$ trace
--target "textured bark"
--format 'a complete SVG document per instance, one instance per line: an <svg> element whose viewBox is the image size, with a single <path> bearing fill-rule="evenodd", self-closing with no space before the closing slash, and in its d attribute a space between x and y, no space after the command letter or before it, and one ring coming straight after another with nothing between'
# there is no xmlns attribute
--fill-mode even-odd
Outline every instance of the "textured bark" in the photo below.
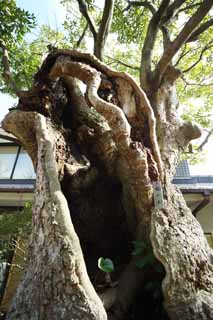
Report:
<svg viewBox="0 0 213 320"><path fill-rule="evenodd" d="M213 297L213 278L212 251L209 247L200 225L186 205L181 193L171 182L177 163L180 150L186 146L190 140L200 137L200 130L195 124L181 121L178 117L176 109L178 102L175 87L175 81L178 77L178 73L174 68L170 67L165 75L164 80L159 90L152 98L152 102L156 112L158 127L158 136L161 147L161 153L164 164L166 170L164 188L164 210L153 210L151 225L151 239L155 255L164 266L166 272L166 276L163 282L163 289L166 309L171 319L213 319L212 301Z"/></svg>
<svg viewBox="0 0 213 320"><path fill-rule="evenodd" d="M178 101L176 96L175 85L179 72L170 66L166 70L160 87L147 98L146 94L129 75L112 70L91 55L69 50L57 50L48 56L35 78L34 88L19 100L19 110L9 114L4 121L4 128L16 135L28 149L37 169L36 197L33 216L33 228L28 269L14 301L7 319L107 319L106 313L88 277L78 239L70 219L70 215L81 241L91 280L95 285L96 274L93 268L102 252L109 257L116 257L118 270L114 280L119 283L113 289L105 288L101 295L110 319L123 319L130 317L128 311L140 289L155 273L152 267L141 269L136 268L136 258L130 256L131 240L143 241L153 247L154 254L164 267L166 275L163 283L164 303L170 319L213 319L212 294L213 286L212 251L208 246L201 227L187 207L181 194L171 183L180 151L187 146L190 140L199 137L200 131L196 125L178 119L176 109ZM153 183L157 181L162 182L164 195L164 209L155 210L153 198ZM76 82L73 78L83 81L87 86L85 96L78 91ZM108 244L104 242L103 232L107 237ZM28 141L36 141L35 145L28 145ZM117 244L117 251L113 249Z"/></svg>
<svg viewBox="0 0 213 320"><path fill-rule="evenodd" d="M11 309L6 319L20 319L22 320L37 319L108 319L102 304L88 278L79 241L72 224L68 207L67 202L62 192L58 179L58 172L55 159L53 142L56 140L58 133L46 120L44 116L38 114L34 116L33 129L38 146L37 161L37 176L35 196L35 201L33 213L33 226L28 267L22 283L18 290ZM13 121L17 118L16 112L4 120L4 125L13 132L17 130L16 125ZM21 111L22 121L26 123L30 114Z"/></svg>
<svg viewBox="0 0 213 320"><path fill-rule="evenodd" d="M165 206L164 210L158 211L154 211L152 217L152 227L151 238L155 254L165 267L166 272L166 276L163 282L163 289L165 297L165 307L171 319L198 320L196 319L213 319L213 311L212 307L213 303L213 264L213 254L203 234L203 231L200 225L186 206L180 192L178 192L174 186L168 184L165 191L167 195L167 200L165 200Z"/></svg>

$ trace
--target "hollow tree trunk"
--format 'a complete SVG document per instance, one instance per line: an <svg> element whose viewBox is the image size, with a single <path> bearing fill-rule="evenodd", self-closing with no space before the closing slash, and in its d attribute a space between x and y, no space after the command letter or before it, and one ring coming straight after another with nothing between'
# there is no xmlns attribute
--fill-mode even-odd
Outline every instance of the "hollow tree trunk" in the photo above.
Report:
<svg viewBox="0 0 213 320"><path fill-rule="evenodd" d="M35 78L34 86L30 92L22 94L17 111L8 114L3 123L4 128L17 136L31 156L37 172L36 194L33 215L33 224L28 267L22 283L17 293L7 319L107 319L106 310L110 319L124 319L127 312L137 293L152 274L147 268L140 270L135 266L135 258L131 256L131 241L136 240L151 243L155 255L165 268L166 275L163 284L165 307L171 319L213 319L212 295L213 289L212 251L208 246L200 226L187 207L181 194L171 183L180 150L192 139L198 137L200 133L197 127L190 123L180 122L175 112L176 105L175 82L177 75L175 69L169 68L158 91L148 94L149 100L144 92L130 76L110 69L91 55L69 50L57 50L48 56ZM97 260L100 255L116 259L118 285L114 288L106 288L100 293L106 312L91 283L95 285ZM159 210L155 208L153 200L153 184L161 181L164 195L164 207ZM85 96L80 93L75 79L83 81L87 88ZM84 261L85 259L90 279L88 277Z"/></svg>

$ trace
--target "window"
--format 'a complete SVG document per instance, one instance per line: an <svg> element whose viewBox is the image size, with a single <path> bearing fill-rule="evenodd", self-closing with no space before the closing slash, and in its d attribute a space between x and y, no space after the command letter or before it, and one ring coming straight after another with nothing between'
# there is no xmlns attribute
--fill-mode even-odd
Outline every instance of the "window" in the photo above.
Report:
<svg viewBox="0 0 213 320"><path fill-rule="evenodd" d="M19 146L15 146L3 145L0 144L0 179L35 179L36 177L32 163L31 159L30 158L26 152Z"/></svg>
<svg viewBox="0 0 213 320"><path fill-rule="evenodd" d="M30 158L26 152L22 149L18 157L17 164L16 164L14 173L12 178L15 179L35 179L36 177L32 163L31 159Z"/></svg>
<svg viewBox="0 0 213 320"><path fill-rule="evenodd" d="M13 169L17 155L18 150L18 146L1 146L0 149L0 179L10 179Z"/></svg>

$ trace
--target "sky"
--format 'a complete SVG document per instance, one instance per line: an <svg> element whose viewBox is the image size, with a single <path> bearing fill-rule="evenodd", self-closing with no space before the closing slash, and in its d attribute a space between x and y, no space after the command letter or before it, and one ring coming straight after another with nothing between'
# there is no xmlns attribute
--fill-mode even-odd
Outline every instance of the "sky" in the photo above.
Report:
<svg viewBox="0 0 213 320"><path fill-rule="evenodd" d="M54 28L59 28L64 20L66 12L64 7L61 5L59 0L16 0L17 5L22 8L30 12L35 14L38 25L47 24ZM16 100L7 95L0 93L0 122L8 111L8 107L9 108L15 104ZM37 30L33 30L33 35L36 36ZM28 40L32 36L27 35Z"/></svg>
<svg viewBox="0 0 213 320"><path fill-rule="evenodd" d="M60 25L63 21L65 17L66 11L65 13L65 8L61 5L59 0L16 0L16 2L18 6L23 8L26 10L35 14L38 24L38 25L43 24L47 24L53 27L59 27Z"/></svg>
<svg viewBox="0 0 213 320"><path fill-rule="evenodd" d="M66 12L64 7L60 4L60 0L15 0L18 6L35 14L38 24L39 25L43 24L47 24L56 29L60 29L60 25L61 25L65 17ZM212 136L208 143L204 149L207 155L206 154L205 160L201 163L190 167L190 173L193 175L213 175L213 138ZM7 95L0 93L0 123L8 111L8 108L12 106L16 103L16 100ZM102 4L104 0L96 0L96 5ZM34 36L36 36L37 31L35 29L33 32ZM31 39L31 35L28 35L27 38Z"/></svg>

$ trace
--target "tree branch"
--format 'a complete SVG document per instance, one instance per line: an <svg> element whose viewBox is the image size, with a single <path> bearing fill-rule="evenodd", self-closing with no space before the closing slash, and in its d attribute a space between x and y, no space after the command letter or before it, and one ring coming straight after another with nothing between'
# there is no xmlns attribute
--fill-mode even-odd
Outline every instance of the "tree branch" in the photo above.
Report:
<svg viewBox="0 0 213 320"><path fill-rule="evenodd" d="M168 8L166 11L166 15L161 19L161 25L163 25L169 21L175 14L176 10L183 4L184 4L185 0L175 0Z"/></svg>
<svg viewBox="0 0 213 320"><path fill-rule="evenodd" d="M156 14L156 10L154 6L150 3L147 1L128 1L128 5L123 11L123 12L128 10L133 6L137 6L137 7L141 6L145 8L149 9L153 16ZM164 41L164 46L168 45L170 42L170 38L169 33L166 27L162 25L161 28L160 26L163 35Z"/></svg>
<svg viewBox="0 0 213 320"><path fill-rule="evenodd" d="M210 137L213 133L213 128L212 128L207 135L204 140L200 145L198 148L198 151L202 151L204 146L208 141Z"/></svg>
<svg viewBox="0 0 213 320"><path fill-rule="evenodd" d="M140 71L140 68L136 66L127 64L128 63L125 63L122 61L118 59L112 58L114 57L106 56L107 58L113 61L118 64L122 65L133 70Z"/></svg>
<svg viewBox="0 0 213 320"><path fill-rule="evenodd" d="M198 83L197 82L193 83L186 80L182 74L181 77L181 78L184 82L186 87L187 86L191 86L206 87L213 87L213 83L201 83L206 80L205 78L203 79Z"/></svg>
<svg viewBox="0 0 213 320"><path fill-rule="evenodd" d="M101 22L97 35L96 41L95 42L94 53L101 61L103 57L103 52L105 44L111 25L113 15L114 5L114 1L116 0L105 0L105 3L102 17Z"/></svg>
<svg viewBox="0 0 213 320"><path fill-rule="evenodd" d="M180 62L186 55L192 51L191 49L187 50L186 49L186 45L185 45L183 50L177 60L175 64L174 63L174 67L177 67Z"/></svg>
<svg viewBox="0 0 213 320"><path fill-rule="evenodd" d="M88 23L86 23L86 25L81 35L76 43L76 46L74 47L78 48L79 47L81 43L84 38L88 28Z"/></svg>
<svg viewBox="0 0 213 320"><path fill-rule="evenodd" d="M200 6L202 3L203 2L199 2L199 3L188 5L183 8L182 8L179 10L178 10L177 14L181 13L179 12L184 12L193 8L196 7Z"/></svg>
<svg viewBox="0 0 213 320"><path fill-rule="evenodd" d="M176 38L170 45L168 45L161 58L157 65L155 70L154 83L157 89L159 87L161 80L167 67L171 61L174 56L178 51L184 43L185 43L192 33L197 26L202 20L212 7L213 5L213 0L204 0L203 2L196 12L189 20Z"/></svg>
<svg viewBox="0 0 213 320"><path fill-rule="evenodd" d="M142 51L141 62L141 72L140 79L141 85L144 89L148 91L148 86L149 80L151 76L151 68L152 54L156 38L160 23L160 21L163 15L169 4L170 0L162 0L158 10L157 10L150 21L147 32L144 44Z"/></svg>
<svg viewBox="0 0 213 320"><path fill-rule="evenodd" d="M1 39L0 40L0 47L2 51L2 57L3 73L3 77L8 84L9 84L11 88L19 98L21 91L17 86L15 81L10 70L9 58L8 53L5 42Z"/></svg>
<svg viewBox="0 0 213 320"><path fill-rule="evenodd" d="M142 6L148 9L149 9L153 16L156 12L156 10L154 6L148 1L128 1L128 5L127 6L123 11L124 13L124 11L128 11L131 7L132 6Z"/></svg>
<svg viewBox="0 0 213 320"><path fill-rule="evenodd" d="M94 39L95 42L97 37L97 32L95 22L94 22L92 17L90 15L88 11L88 7L87 3L83 0L76 0L78 1L79 9L82 15L83 15L87 22L89 26L89 27Z"/></svg>
<svg viewBox="0 0 213 320"><path fill-rule="evenodd" d="M212 48L213 46L212 42L211 40L211 44L206 45L202 50L200 54L198 59L190 66L181 72L184 73L188 72L192 69L201 61L204 54L207 50Z"/></svg>
<svg viewBox="0 0 213 320"><path fill-rule="evenodd" d="M198 28L194 31L188 39L187 42L192 42L197 40L201 34L205 31L210 27L213 26L213 18L204 23Z"/></svg>

